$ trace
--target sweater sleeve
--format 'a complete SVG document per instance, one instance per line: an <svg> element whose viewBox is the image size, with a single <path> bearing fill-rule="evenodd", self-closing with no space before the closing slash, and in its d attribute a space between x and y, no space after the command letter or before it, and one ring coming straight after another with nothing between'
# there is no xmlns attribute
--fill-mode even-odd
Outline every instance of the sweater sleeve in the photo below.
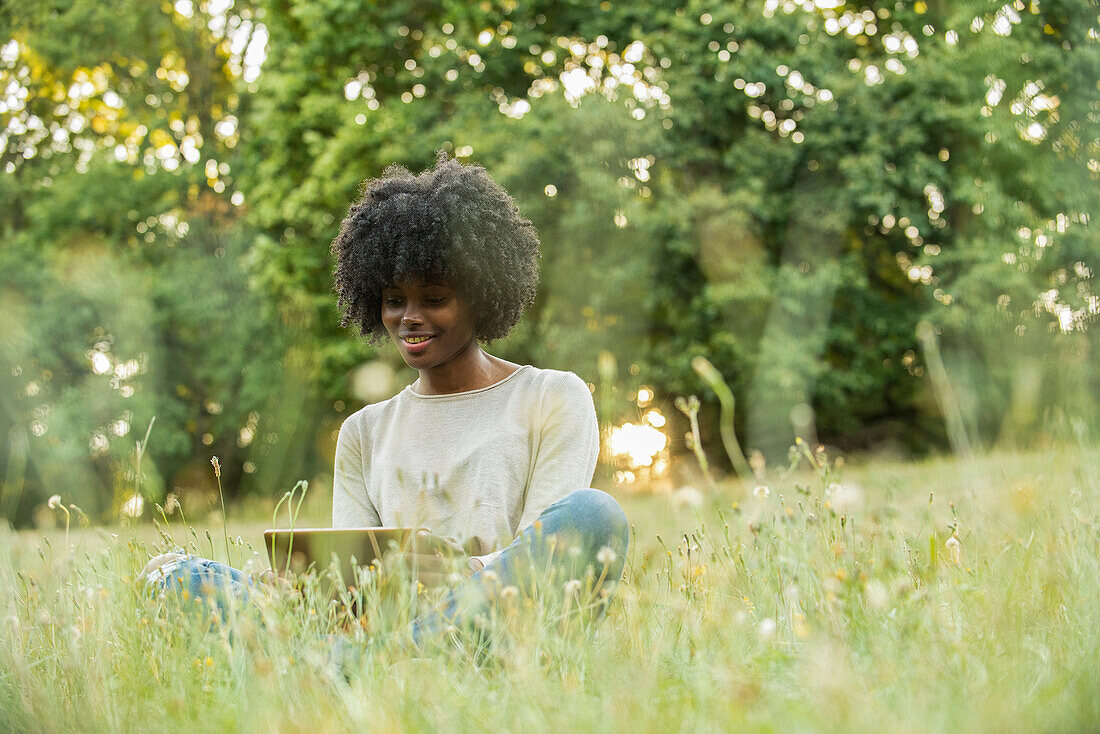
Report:
<svg viewBox="0 0 1100 734"><path fill-rule="evenodd" d="M339 431L334 466L332 528L364 527L380 527L382 523L376 510L367 493L362 452L362 439L358 416L354 415L344 421Z"/></svg>
<svg viewBox="0 0 1100 734"><path fill-rule="evenodd" d="M590 487L599 454L599 429L592 396L586 384L574 373L564 372L555 374L555 379L548 383L540 399L541 411L538 443L534 467L525 496L518 531L533 523L544 509L573 491Z"/></svg>

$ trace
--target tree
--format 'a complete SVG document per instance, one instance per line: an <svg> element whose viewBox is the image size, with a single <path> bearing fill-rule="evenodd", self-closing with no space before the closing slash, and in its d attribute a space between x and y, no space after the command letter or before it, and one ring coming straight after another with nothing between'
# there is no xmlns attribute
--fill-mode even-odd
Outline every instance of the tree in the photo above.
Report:
<svg viewBox="0 0 1100 734"><path fill-rule="evenodd" d="M287 350L287 333L249 286L245 265L251 240L232 178L249 69L251 41L257 32L251 4L240 2L216 11L210 6L77 2L62 8L39 2L4 6L7 39L0 53L2 84L9 92L0 111L0 164L5 170L0 186L5 205L0 208L0 301L8 307L0 347L0 429L10 440L0 459L0 514L25 523L36 505L54 492L94 513L115 511L137 491L145 500L163 500L166 491L210 488L209 454L221 454L228 491L247 490L259 479L269 487L311 465L310 451L286 451L287 433L274 419L293 404L270 393L294 374L280 365ZM156 422L142 466L143 477L135 477L134 445L155 416Z"/></svg>
<svg viewBox="0 0 1100 734"><path fill-rule="evenodd" d="M799 430L858 447L883 439L876 425L910 446L943 439L916 334L917 322L931 319L943 336L952 370L961 381L962 345L983 355L975 369L1003 393L1015 378L997 372L996 356L1049 291L1048 280L1066 280L1069 301L1041 310L1085 328L1092 298L1084 255L1095 249L1095 237L1086 229L1095 129L1088 69L1096 68L1095 21L1085 3L991 7L983 3L915 4L779 3L649 3L644 7L569 3L405 4L321 3L305 9L268 6L273 55L261 82L252 147L255 197L267 203L256 223L266 231L263 280L332 342L326 243L359 182L395 160L415 170L429 165L435 147L471 155L510 186L544 235L548 259L538 313L505 348L518 358L546 359L539 345L575 344L553 352L593 380L597 344L621 345L619 364L643 364L647 378L665 395L703 389L689 367L693 355L706 354L722 367L746 407L738 421L753 445L782 450ZM1013 277L1004 265L1019 229L1047 233L1046 259ZM601 287L579 287L556 308L554 295L586 280L554 271L558 251L566 262L600 268ZM998 289L1015 277L1022 305L1009 324L997 320ZM576 121L600 114L602 141L585 134L546 97L568 99ZM602 178L620 182L626 200L577 183ZM988 393L973 402L1002 417L1011 401L985 401ZM995 87L1019 102L993 109L987 100ZM608 257L628 264L621 282L603 266ZM973 428L995 438L989 419L974 417ZM628 224L609 238L607 221ZM1056 241L1048 236L1052 225L1067 230ZM979 380L960 392L979 396ZM556 129L573 131L564 146ZM1067 333L1062 343L1091 338Z"/></svg>

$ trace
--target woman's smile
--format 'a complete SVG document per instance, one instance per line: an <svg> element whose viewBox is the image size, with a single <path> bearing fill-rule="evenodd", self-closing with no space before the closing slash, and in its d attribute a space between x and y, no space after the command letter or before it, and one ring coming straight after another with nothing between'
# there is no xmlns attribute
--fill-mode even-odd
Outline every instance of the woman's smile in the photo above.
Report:
<svg viewBox="0 0 1100 734"><path fill-rule="evenodd" d="M434 335L420 335L416 336L406 335L400 338L406 350L412 354L418 354L424 351L428 348L431 341L435 338Z"/></svg>

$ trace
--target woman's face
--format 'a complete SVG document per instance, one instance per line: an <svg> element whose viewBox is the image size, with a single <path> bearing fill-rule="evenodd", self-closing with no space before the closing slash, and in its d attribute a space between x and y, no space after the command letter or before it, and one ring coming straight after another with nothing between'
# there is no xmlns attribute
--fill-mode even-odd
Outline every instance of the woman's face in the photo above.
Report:
<svg viewBox="0 0 1100 734"><path fill-rule="evenodd" d="M418 278L411 278L383 290L382 295L381 317L385 327L407 365L418 370L431 369L445 364L469 348L475 341L475 317L471 305L454 289L444 284L428 282Z"/></svg>

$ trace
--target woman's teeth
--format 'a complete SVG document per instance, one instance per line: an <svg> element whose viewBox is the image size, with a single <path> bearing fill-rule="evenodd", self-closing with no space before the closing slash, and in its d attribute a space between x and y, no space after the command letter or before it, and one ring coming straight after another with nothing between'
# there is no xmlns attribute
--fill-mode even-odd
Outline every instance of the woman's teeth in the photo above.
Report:
<svg viewBox="0 0 1100 734"><path fill-rule="evenodd" d="M418 344L426 341L432 337L406 337L405 339L406 343L411 344Z"/></svg>

